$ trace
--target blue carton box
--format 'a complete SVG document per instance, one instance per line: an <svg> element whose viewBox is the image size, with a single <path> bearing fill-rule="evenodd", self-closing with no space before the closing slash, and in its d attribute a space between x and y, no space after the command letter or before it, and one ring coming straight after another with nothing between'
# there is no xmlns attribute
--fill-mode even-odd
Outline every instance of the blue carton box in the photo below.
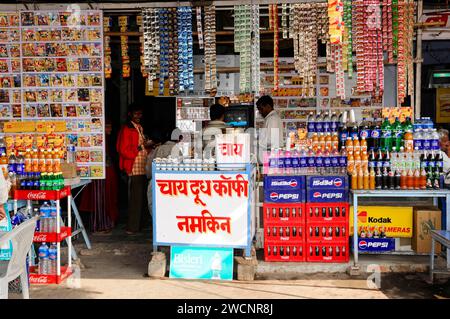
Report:
<svg viewBox="0 0 450 319"><path fill-rule="evenodd" d="M306 190L306 180L305 176L264 176L264 190L267 191L292 190Z"/></svg>
<svg viewBox="0 0 450 319"><path fill-rule="evenodd" d="M358 240L358 248L359 252L386 252L395 250L395 239L393 238L363 238L359 237ZM353 250L353 244L349 245L351 246ZM353 237L351 242L352 244L353 242Z"/></svg>
<svg viewBox="0 0 450 319"><path fill-rule="evenodd" d="M308 176L307 179L307 188L310 189L348 189L349 185L348 180L348 176L344 175L340 175L342 176Z"/></svg>
<svg viewBox="0 0 450 319"><path fill-rule="evenodd" d="M306 198L305 194L305 190L281 190L277 191L273 190L272 191L268 190L264 190L264 202L269 203L278 203L282 204L287 203L301 203L305 202Z"/></svg>
<svg viewBox="0 0 450 319"><path fill-rule="evenodd" d="M320 203L341 202L348 202L348 189L313 189L309 188L307 191L307 201L313 203Z"/></svg>

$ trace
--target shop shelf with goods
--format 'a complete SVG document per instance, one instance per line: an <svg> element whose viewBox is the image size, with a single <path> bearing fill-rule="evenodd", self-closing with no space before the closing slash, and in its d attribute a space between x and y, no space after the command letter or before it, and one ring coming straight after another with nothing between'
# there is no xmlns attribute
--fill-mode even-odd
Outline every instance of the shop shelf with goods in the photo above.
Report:
<svg viewBox="0 0 450 319"><path fill-rule="evenodd" d="M17 201L22 200L27 201L27 208L31 210L32 205L32 201L37 201L44 202L40 209L35 208L39 213L40 217L37 228L40 230L36 231L33 240L36 243L41 243L39 250L39 262L36 266L32 259L29 268L29 279L31 284L59 284L72 274L72 260L71 223L71 189L68 185L59 190L15 190L13 195L14 205L14 214L17 214ZM62 227L61 209L60 200L67 198L67 225ZM61 242L67 240L68 252L68 261L66 265L61 265ZM55 202L51 206L47 204L47 200ZM46 244L46 243L50 243L50 250ZM53 255L49 255L52 248Z"/></svg>

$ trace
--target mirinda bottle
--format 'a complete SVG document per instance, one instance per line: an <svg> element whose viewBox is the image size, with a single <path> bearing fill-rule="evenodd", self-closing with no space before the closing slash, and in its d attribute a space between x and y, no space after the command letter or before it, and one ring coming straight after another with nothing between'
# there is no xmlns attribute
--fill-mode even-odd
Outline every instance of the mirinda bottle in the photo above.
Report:
<svg viewBox="0 0 450 319"><path fill-rule="evenodd" d="M325 135L322 133L320 133L319 138L319 151L320 149L323 153L325 151L326 141Z"/></svg>
<svg viewBox="0 0 450 319"><path fill-rule="evenodd" d="M360 153L361 149L361 147L359 139L356 135L353 140L353 147L355 155L357 154L355 153Z"/></svg>
<svg viewBox="0 0 450 319"><path fill-rule="evenodd" d="M358 188L358 179L357 172L354 168L351 173L351 186L353 190L357 190Z"/></svg>
<svg viewBox="0 0 450 319"><path fill-rule="evenodd" d="M38 153L37 149L33 149L31 156L32 166L32 172L36 172L35 173L39 172L39 162Z"/></svg>
<svg viewBox="0 0 450 319"><path fill-rule="evenodd" d="M29 149L27 149L25 155L24 160L25 172L32 172L32 165L31 150Z"/></svg>
<svg viewBox="0 0 450 319"><path fill-rule="evenodd" d="M339 138L337 133L335 133L337 132L333 133L332 138L332 147L331 147L333 151L336 150L336 152L339 148Z"/></svg>
<svg viewBox="0 0 450 319"><path fill-rule="evenodd" d="M39 165L38 167L38 171L42 173L45 172L47 172L46 159L47 153L46 155L46 150L41 150L39 151L38 160Z"/></svg>
<svg viewBox="0 0 450 319"><path fill-rule="evenodd" d="M352 153L352 155L354 151L353 142L351 138L352 137L348 137L345 144L348 154Z"/></svg>
<svg viewBox="0 0 450 319"><path fill-rule="evenodd" d="M48 148L45 160L46 168L46 172L48 173L52 173L53 171L53 158L54 150L53 152L50 148L49 150Z"/></svg>
<svg viewBox="0 0 450 319"><path fill-rule="evenodd" d="M319 147L319 138L317 133L314 133L312 137L312 149L315 153L318 149Z"/></svg>
<svg viewBox="0 0 450 319"><path fill-rule="evenodd" d="M349 174L352 174L355 169L355 160L353 154L349 154L348 156L347 165L347 169Z"/></svg>
<svg viewBox="0 0 450 319"><path fill-rule="evenodd" d="M369 182L369 172L367 168L364 170L363 181L363 188L364 190L368 190L370 189Z"/></svg>
<svg viewBox="0 0 450 319"><path fill-rule="evenodd" d="M61 164L60 151L59 149L55 149L52 155L53 159L53 172L55 172L56 173L61 171Z"/></svg>
<svg viewBox="0 0 450 319"><path fill-rule="evenodd" d="M362 169L360 168L358 171L357 182L358 180L358 189L362 190L363 188L364 190L364 174Z"/></svg>
<svg viewBox="0 0 450 319"><path fill-rule="evenodd" d="M325 149L329 151L333 150L332 149L332 138L331 133L326 133L325 142Z"/></svg>

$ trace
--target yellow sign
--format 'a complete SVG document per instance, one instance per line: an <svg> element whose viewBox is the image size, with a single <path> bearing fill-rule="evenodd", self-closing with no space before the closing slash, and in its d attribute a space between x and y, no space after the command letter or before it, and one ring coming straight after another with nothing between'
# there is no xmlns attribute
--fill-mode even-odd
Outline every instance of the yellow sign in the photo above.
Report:
<svg viewBox="0 0 450 319"><path fill-rule="evenodd" d="M358 206L358 232L360 236L362 231L366 234L370 232L372 233L376 231L380 233L384 232L387 237L402 237L411 238L413 234L412 232L413 224L413 207L401 207L379 206ZM353 235L353 205L350 209L350 235Z"/></svg>
<svg viewBox="0 0 450 319"><path fill-rule="evenodd" d="M436 99L436 122L439 123L450 123L450 88L437 88Z"/></svg>
<svg viewBox="0 0 450 319"><path fill-rule="evenodd" d="M390 122L393 123L395 122L395 118L398 117L400 121L400 122L404 122L406 120L406 116L412 118L412 108L410 107L387 107L382 109L382 118L389 118Z"/></svg>
<svg viewBox="0 0 450 319"><path fill-rule="evenodd" d="M36 128L36 123L33 121L25 121L21 122L6 122L4 125L4 132L7 133L18 133L35 132Z"/></svg>

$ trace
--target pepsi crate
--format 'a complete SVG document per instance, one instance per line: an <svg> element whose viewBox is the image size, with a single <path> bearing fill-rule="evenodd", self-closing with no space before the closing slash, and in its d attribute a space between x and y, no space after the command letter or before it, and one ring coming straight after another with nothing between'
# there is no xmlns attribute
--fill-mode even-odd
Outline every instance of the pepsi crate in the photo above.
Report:
<svg viewBox="0 0 450 319"><path fill-rule="evenodd" d="M340 202L344 202L348 201L348 196L349 192L348 189L334 189L330 188L320 189L313 189L307 188L307 202L314 203L327 203Z"/></svg>
<svg viewBox="0 0 450 319"><path fill-rule="evenodd" d="M348 232L349 227L348 222L310 222L306 224L306 237L308 243L323 243L332 241L333 242L348 242L349 237Z"/></svg>
<svg viewBox="0 0 450 319"><path fill-rule="evenodd" d="M341 202L339 203L306 203L305 208L306 206L306 223L317 222L344 222L348 224L349 220L349 203L345 202Z"/></svg>
<svg viewBox="0 0 450 319"><path fill-rule="evenodd" d="M349 262L349 246L348 241L346 242L338 243L334 242L320 243L306 243L306 262L325 262L330 263Z"/></svg>
<svg viewBox="0 0 450 319"><path fill-rule="evenodd" d="M305 229L305 225L303 223L299 224L293 224L279 223L272 222L274 223L270 223L264 224L264 241L268 243L275 242L283 242L287 243L302 242L306 239Z"/></svg>
<svg viewBox="0 0 450 319"><path fill-rule="evenodd" d="M348 189L349 185L348 176L346 175L341 175L337 176L307 176L307 189L315 190L328 189L335 189L333 190L342 189Z"/></svg>
<svg viewBox="0 0 450 319"><path fill-rule="evenodd" d="M306 200L306 192L303 188L303 190L284 190L272 191L264 189L264 202L273 203L304 203Z"/></svg>
<svg viewBox="0 0 450 319"><path fill-rule="evenodd" d="M306 209L304 203L283 204L265 203L263 205L263 215L264 225L265 225L271 222L282 222L288 224L301 223L305 223L305 215Z"/></svg>
<svg viewBox="0 0 450 319"><path fill-rule="evenodd" d="M267 176L267 174L264 178L264 191L272 191L293 190L306 190L306 180L305 176Z"/></svg>
<svg viewBox="0 0 450 319"><path fill-rule="evenodd" d="M359 237L358 240L358 249L360 253L369 252L383 252L394 251L395 249L395 238L363 238ZM353 239L352 237L352 241L353 243ZM353 250L353 245L352 248Z"/></svg>
<svg viewBox="0 0 450 319"><path fill-rule="evenodd" d="M265 242L264 249L264 260L267 261L290 262L305 262L305 245L303 242L295 243L277 242L273 242L269 243Z"/></svg>

